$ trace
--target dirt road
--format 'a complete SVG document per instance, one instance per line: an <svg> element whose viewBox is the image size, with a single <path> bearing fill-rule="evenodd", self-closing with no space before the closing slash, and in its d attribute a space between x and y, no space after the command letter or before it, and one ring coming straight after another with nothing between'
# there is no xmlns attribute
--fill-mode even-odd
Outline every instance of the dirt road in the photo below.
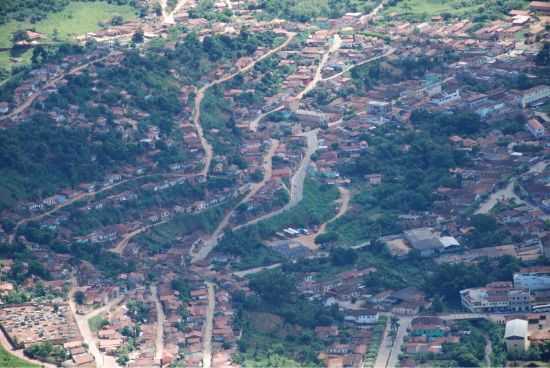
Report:
<svg viewBox="0 0 550 368"><path fill-rule="evenodd" d="M277 268L281 266L283 264L279 263L278 263L271 265L267 266L263 266L250 269L241 271L238 271L233 273L235 276L243 278L249 275L255 274L261 272L265 270L269 270Z"/></svg>
<svg viewBox="0 0 550 368"><path fill-rule="evenodd" d="M206 282L208 290L208 304L207 311L206 320L203 331L203 368L211 368L212 356L212 338L213 322L215 307L215 285L210 282Z"/></svg>
<svg viewBox="0 0 550 368"><path fill-rule="evenodd" d="M159 297L158 291L156 285L151 285L150 290L155 302L157 317L156 328L155 349L155 353L154 358L156 362L161 361L164 353L164 329L165 315Z"/></svg>
<svg viewBox="0 0 550 368"><path fill-rule="evenodd" d="M269 111L265 112L261 114L253 120L248 123L250 131L256 132L261 121L267 116L275 112L283 110L285 108L284 104L279 106Z"/></svg>
<svg viewBox="0 0 550 368"><path fill-rule="evenodd" d="M294 240L301 243L309 248L316 251L319 247L314 241L316 237L320 235L325 233L327 225L341 217L346 214L349 208L350 201L351 197L350 191L342 187L338 187L340 193L340 197L339 201L340 203L340 207L338 213L333 217L329 220L321 225L318 230L314 233L309 235L299 237Z"/></svg>
<svg viewBox="0 0 550 368"><path fill-rule="evenodd" d="M6 115L0 117L0 121L16 116L30 107L37 97L41 95L40 92L51 87L55 86L55 84L59 82L69 75L75 74L93 64L107 59L109 56L109 55L99 58L76 67L68 71L63 73L59 76L48 81L45 85L41 87L41 90L33 94L26 99L22 104L17 107L10 113Z"/></svg>
<svg viewBox="0 0 550 368"><path fill-rule="evenodd" d="M174 8L170 13L167 13L167 1L165 0L160 0L159 2L161 6L162 10L163 24L171 25L175 24L175 22L174 15L178 13L181 9L187 2L187 0L179 0L175 7Z"/></svg>
<svg viewBox="0 0 550 368"><path fill-rule="evenodd" d="M308 167L311 161L311 157L317 149L319 144L317 135L319 131L316 129L302 134L302 135L306 137L307 146L306 151L298 169L291 179L290 198L289 202L285 206L280 209L257 218L245 224L235 227L234 231L244 227L252 225L278 215L296 206L303 198L303 188Z"/></svg>
<svg viewBox="0 0 550 368"><path fill-rule="evenodd" d="M170 220L166 220L153 224L147 225L125 235L115 246L111 251L118 254L122 255L125 249L128 245L131 239L140 234L154 227L167 223Z"/></svg>
<svg viewBox="0 0 550 368"><path fill-rule="evenodd" d="M512 177L509 181L505 187L496 191L489 196L484 202L482 202L474 214L485 214L489 213L494 206L500 201L513 199L516 203L521 204L526 204L530 206L535 208L535 207L519 198L514 191L514 188L518 177ZM548 164L548 161L540 161L530 167L526 174L539 174L543 172Z"/></svg>
<svg viewBox="0 0 550 368"><path fill-rule="evenodd" d="M249 201L272 177L272 158L277 149L279 144L279 140L272 139L270 147L264 158L263 169L264 167L264 176L262 181L253 185L250 192L230 211L226 214L216 229L204 243L193 257L192 264L205 259L216 246L219 240L220 236L222 236L223 232L229 224L230 220L233 215L236 208L240 205Z"/></svg>
<svg viewBox="0 0 550 368"><path fill-rule="evenodd" d="M355 68L372 62L386 57L394 53L395 49L394 48L390 48L390 49L382 54L368 59L360 62L356 64L349 66L345 68L340 72L329 77L323 78L322 77L321 81L329 81L337 78L341 76Z"/></svg>
<svg viewBox="0 0 550 368"><path fill-rule="evenodd" d="M199 137L201 144L205 153L205 161L204 166L201 172L201 176L207 176L210 169L211 163L213 156L213 148L205 137L203 129L200 122L201 110L201 106L205 93L212 87L223 83L232 79L238 75L248 72L258 63L271 56L284 48L286 48L295 36L295 33L287 33L287 40L280 45L276 47L244 67L233 73L211 82L205 85L196 91L194 103L193 117L192 120Z"/></svg>
<svg viewBox="0 0 550 368"><path fill-rule="evenodd" d="M63 203L43 213L21 220L17 223L15 228L13 232L8 239L8 243L11 244L14 239L14 235L17 231L20 226L28 222L33 221L37 221L58 211L73 204L78 201L90 197L92 197L98 194L112 189L119 186L136 180L154 177L175 177L179 178L196 176L193 174L187 174L185 175L169 173L163 174L149 174L127 179L104 187L96 191L91 192L81 193L67 200Z"/></svg>
<svg viewBox="0 0 550 368"><path fill-rule="evenodd" d="M337 51L341 47L342 41L339 35L335 34L332 39L331 44L329 48L324 54L322 58L317 67L314 77L302 91L292 99L298 101L302 101L303 97L313 90L322 79L322 72L331 54Z"/></svg>

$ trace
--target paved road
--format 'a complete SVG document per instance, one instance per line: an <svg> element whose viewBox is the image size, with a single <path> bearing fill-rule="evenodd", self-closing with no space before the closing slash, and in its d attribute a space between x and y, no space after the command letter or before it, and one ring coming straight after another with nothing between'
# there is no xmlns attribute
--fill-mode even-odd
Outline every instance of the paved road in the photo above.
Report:
<svg viewBox="0 0 550 368"><path fill-rule="evenodd" d="M283 264L279 263L277 263L272 265L266 266L258 267L246 270L234 272L233 274L238 277L244 278L244 277L267 270L274 269L279 267Z"/></svg>
<svg viewBox="0 0 550 368"><path fill-rule="evenodd" d="M272 139L270 147L264 158L264 176L261 182L254 184L250 192L230 211L226 214L216 229L204 243L193 257L192 263L194 263L205 259L216 246L225 229L227 228L236 208L242 204L247 202L272 178L272 158L277 149L279 144L279 140Z"/></svg>
<svg viewBox="0 0 550 368"><path fill-rule="evenodd" d="M276 216L296 206L303 198L303 189L305 178L307 174L307 168L311 161L311 156L318 148L318 129L310 131L302 134L306 137L307 146L306 151L298 169L291 179L290 200L285 206L280 209L257 218L245 224L235 227L234 231L244 227L249 226Z"/></svg>
<svg viewBox="0 0 550 368"><path fill-rule="evenodd" d="M215 307L215 285L210 282L206 282L208 290L208 303L206 320L203 332L203 368L211 368L212 356L212 338L213 322Z"/></svg>
<svg viewBox="0 0 550 368"><path fill-rule="evenodd" d="M160 301L158 291L156 285L151 285L151 293L154 299L155 303L157 318L156 327L155 350L154 360L157 362L161 361L164 353L164 328L165 316L162 305Z"/></svg>
<svg viewBox="0 0 550 368"><path fill-rule="evenodd" d="M389 334L391 323L391 318L387 318L386 324L384 332L377 355L374 365L374 368L385 368L391 351L392 341L391 337Z"/></svg>
<svg viewBox="0 0 550 368"><path fill-rule="evenodd" d="M411 324L413 317L399 317L399 328L392 348L386 365L387 368L393 368L398 366L399 360L399 356L402 352L402 348L407 331Z"/></svg>
<svg viewBox="0 0 550 368"><path fill-rule="evenodd" d="M89 353L94 357L97 368L118 368L119 366L114 357L104 354L100 352L97 343L97 341L89 326L88 321L92 318L108 311L122 302L124 298L123 296L114 299L101 308L96 309L85 315L79 315L76 311L77 309L74 300L74 287L69 294L69 305L84 341L88 346Z"/></svg>

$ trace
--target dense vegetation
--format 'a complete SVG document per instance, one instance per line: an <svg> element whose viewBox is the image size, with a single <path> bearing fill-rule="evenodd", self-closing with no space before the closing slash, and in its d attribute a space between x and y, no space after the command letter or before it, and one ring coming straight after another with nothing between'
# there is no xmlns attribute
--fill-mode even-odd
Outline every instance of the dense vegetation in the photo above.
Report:
<svg viewBox="0 0 550 368"><path fill-rule="evenodd" d="M138 146L125 144L114 132L93 134L87 129L69 129L57 126L53 120L46 114L36 114L30 120L4 132L0 137L0 209L13 205L16 201L26 199L32 196L44 197L54 193L59 187L76 185L88 181L101 180L107 169L114 165L132 161L141 150Z"/></svg>
<svg viewBox="0 0 550 368"><path fill-rule="evenodd" d="M309 367L319 365L317 354L323 346L321 341L315 336L314 328L318 326L325 326L337 324L342 321L342 316L336 308L327 308L318 303L311 302L299 296L296 290L296 281L293 276L279 270L270 270L256 275L251 279L250 286L259 296L250 296L238 295L235 299L235 305L237 309L236 325L243 328L243 335L239 343L239 353L235 359L239 362L253 364L262 364L268 366L275 366L272 360L276 358L277 364L283 361L295 367L297 362Z"/></svg>
<svg viewBox="0 0 550 368"><path fill-rule="evenodd" d="M435 191L439 186L458 187L462 184L459 178L449 173L450 168L459 167L468 162L464 153L453 149L446 138L445 132L440 130L400 131L392 127L392 133L384 128L380 129L373 135L364 135L369 144L369 149L356 160L344 162L339 169L342 173L359 181L366 175L378 173L383 174L383 184L373 187L363 187L362 191L354 197L354 209L329 226L329 230L338 232L341 239L350 241L365 239L370 237L374 238L396 232L400 230L396 220L396 214L428 210L438 197ZM465 116L455 114L444 118L454 121L447 126L458 129L463 125L465 130L475 129L478 125L470 120L470 115ZM413 121L420 126L436 119L431 116L419 122Z"/></svg>

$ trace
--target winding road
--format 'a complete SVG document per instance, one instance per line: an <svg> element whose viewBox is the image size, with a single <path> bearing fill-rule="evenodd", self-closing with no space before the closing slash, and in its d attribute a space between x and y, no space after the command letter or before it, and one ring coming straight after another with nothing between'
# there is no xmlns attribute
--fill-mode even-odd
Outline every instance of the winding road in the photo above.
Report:
<svg viewBox="0 0 550 368"><path fill-rule="evenodd" d="M205 161L204 166L201 172L201 175L206 177L209 172L213 155L213 148L206 138L200 121L201 115L201 105L205 94L210 88L228 81L239 75L250 71L255 65L283 49L286 48L295 36L295 33L289 32L287 35L287 39L280 45L272 49L246 66L232 73L214 81L210 82L197 90L194 102L193 119L192 117L193 123L198 134L203 149L205 153Z"/></svg>
<svg viewBox="0 0 550 368"><path fill-rule="evenodd" d="M264 161L263 165L264 169L264 176L261 182L254 184L250 192L230 211L226 214L216 229L195 254L192 259L192 264L205 259L216 246L225 229L229 224L231 218L236 208L240 205L249 201L272 177L272 159L279 145L279 140L272 139L270 147L264 157Z"/></svg>
<svg viewBox="0 0 550 368"><path fill-rule="evenodd" d="M12 233L8 239L8 244L12 243L19 227L30 221L35 221L39 220L73 204L78 201L90 197L92 197L100 193L107 191L124 184L141 179L155 177L175 177L179 178L196 176L196 174L185 174L187 175L168 173L163 174L151 174L139 176L127 179L121 181L104 187L98 190L91 192L87 192L81 193L71 198L47 211L31 217L20 220L16 225Z"/></svg>
<svg viewBox="0 0 550 368"><path fill-rule="evenodd" d="M349 209L351 194L349 190L342 187L337 187L340 192L340 199L338 200L341 204L338 213L333 217L326 222L322 224L316 232L312 234L299 237L294 239L311 249L316 250L320 247L314 242L316 237L325 233L327 225L335 221L339 218L345 215Z"/></svg>
<svg viewBox="0 0 550 368"><path fill-rule="evenodd" d="M533 208L538 208L528 203L523 200L515 193L514 189L517 182L518 177L527 174L542 173L545 169L548 164L548 161L540 161L530 167L527 173L520 175L517 177L512 177L504 188L498 190L490 194L490 196L484 201L483 201L475 212L475 214L486 214L490 212L496 204L497 205L500 201L513 199L516 203L521 204L525 204Z"/></svg>
<svg viewBox="0 0 550 368"><path fill-rule="evenodd" d="M289 202L285 206L280 209L259 217L245 224L235 227L234 230L246 227L268 219L283 213L286 211L291 209L297 205L303 198L303 189L308 167L311 161L311 157L318 148L319 143L318 140L318 129L315 129L302 134L302 135L306 137L307 146L306 151L298 169L292 177L291 179L290 198Z"/></svg>
<svg viewBox="0 0 550 368"><path fill-rule="evenodd" d="M109 55L93 60L79 66L75 67L67 72L62 73L61 75L50 80L43 86L41 87L41 91L34 93L26 99L23 103L18 106L10 113L6 115L0 116L0 121L8 119L13 117L23 112L30 107L37 97L41 95L40 92L49 88L55 86L55 84L63 80L66 76L75 74L86 68L91 65L104 60L111 56Z"/></svg>

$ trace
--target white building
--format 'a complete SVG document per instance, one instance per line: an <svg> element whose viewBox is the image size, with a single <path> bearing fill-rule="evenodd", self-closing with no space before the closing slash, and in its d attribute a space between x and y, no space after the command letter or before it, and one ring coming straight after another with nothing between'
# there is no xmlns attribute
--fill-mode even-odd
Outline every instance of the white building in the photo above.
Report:
<svg viewBox="0 0 550 368"><path fill-rule="evenodd" d="M432 98L432 103L433 103L439 106L448 104L461 99L460 92L458 89L454 92L449 94L443 93L437 96Z"/></svg>
<svg viewBox="0 0 550 368"><path fill-rule="evenodd" d="M545 98L550 97L550 86L541 85L529 89L523 92L521 99L521 106L524 108L533 103Z"/></svg>
<svg viewBox="0 0 550 368"><path fill-rule="evenodd" d="M505 337L506 346L508 351L525 351L529 348L528 331L528 321L519 319L515 319L507 322L505 329Z"/></svg>

